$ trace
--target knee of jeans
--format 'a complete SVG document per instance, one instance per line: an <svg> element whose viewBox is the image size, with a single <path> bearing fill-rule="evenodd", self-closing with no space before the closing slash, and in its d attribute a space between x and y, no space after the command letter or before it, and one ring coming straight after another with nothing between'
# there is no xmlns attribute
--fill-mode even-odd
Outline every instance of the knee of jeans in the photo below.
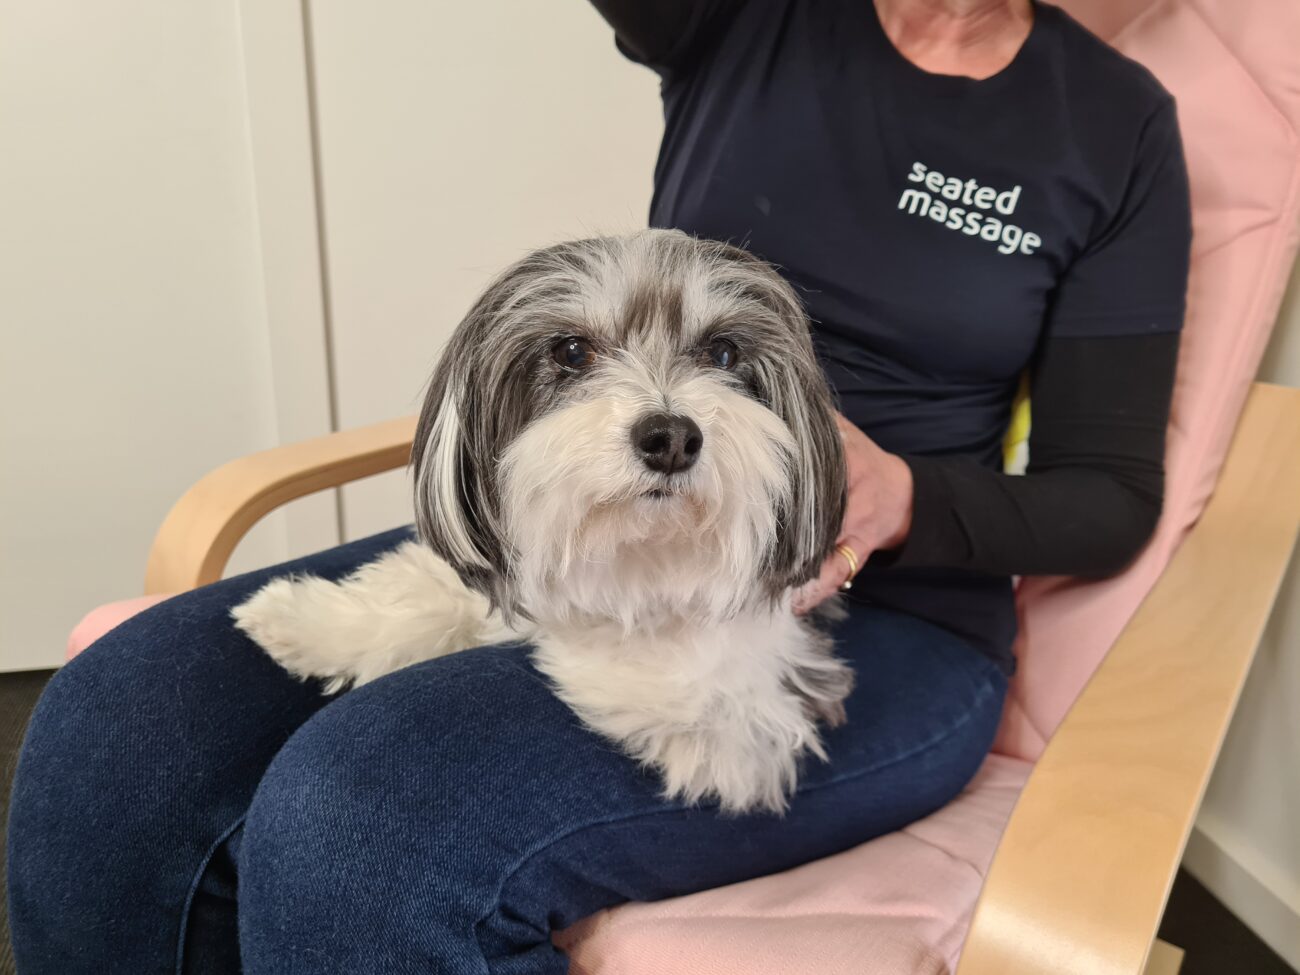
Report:
<svg viewBox="0 0 1300 975"><path fill-rule="evenodd" d="M47 684L33 712L24 741L23 757L34 762L36 756L59 755L67 779L96 774L96 763L78 760L85 752L101 755L124 743L122 732L145 711L154 718L160 732L166 730L170 707L180 698L171 688L185 682L183 674L187 648L201 642L216 629L195 606L200 602L187 593L162 603L124 621L62 667Z"/></svg>
<svg viewBox="0 0 1300 975"><path fill-rule="evenodd" d="M290 855L292 847L319 848L321 843L334 845L354 842L343 838L366 831L363 824L382 825L379 820L400 815L414 793L425 795L443 788L436 780L443 774L438 745L446 712L431 705L418 732L408 718L383 700L374 700L369 686L344 693L299 728L279 750L256 789L245 829L245 848L256 847L264 855Z"/></svg>
<svg viewBox="0 0 1300 975"><path fill-rule="evenodd" d="M467 855L467 838L490 832L509 820L527 792L520 784L550 777L550 769L564 764L567 737L583 734L565 708L527 666L523 652L479 650L418 665L342 695L306 722L281 748L259 784L246 823L241 858L254 873L274 862L276 871L322 871L345 861L373 863L339 879L342 884L373 871L401 872L405 867L396 851L419 848L425 856L441 860ZM319 852L333 850L328 864Z"/></svg>
<svg viewBox="0 0 1300 975"><path fill-rule="evenodd" d="M344 930L416 928L429 926L429 906L424 898L439 884L439 877L418 876L437 864L437 873L461 874L448 861L460 852L445 846L443 833L459 815L447 807L457 799L436 743L443 729L436 709L431 709L424 727L414 733L408 715L368 693L369 686L346 693L312 718L283 745L258 784L245 820L238 858L241 944L256 957L280 942L276 929L290 917L296 936L342 951L334 941ZM459 904L469 916L464 890L442 890L439 921L449 923Z"/></svg>
<svg viewBox="0 0 1300 975"><path fill-rule="evenodd" d="M36 704L26 733L15 778L11 812L11 837L23 838L27 831L112 836L123 830L162 829L190 806L211 801L215 792L232 793L231 782L248 752L267 752L258 771L270 760L270 716L307 717L320 695L282 674L227 619L232 594L200 590L171 599L124 622L56 672Z"/></svg>
<svg viewBox="0 0 1300 975"><path fill-rule="evenodd" d="M170 653L173 660L182 629L170 603L161 604L123 623L59 670L48 683L31 714L19 760L12 801L13 831L38 827L41 822L98 818L99 812L117 806L116 799L139 785L121 777L129 768L144 773L151 765L150 752L161 756L176 745L173 735L182 719L178 712L184 696L175 690L177 675L167 662ZM110 827L115 820L110 814L102 825Z"/></svg>
<svg viewBox="0 0 1300 975"><path fill-rule="evenodd" d="M99 758L122 742L121 724L127 720L138 685L137 665L129 656L108 652L83 653L54 674L39 697L28 724L21 753L14 798L17 806L38 777L43 795L86 790L106 767ZM114 634L118 643L128 642L125 634ZM128 629L129 621L118 629Z"/></svg>
<svg viewBox="0 0 1300 975"><path fill-rule="evenodd" d="M128 655L96 652L82 655L59 670L47 684L29 720L13 783L8 824L9 872L16 937L22 940L30 934L30 917L43 918L42 910L62 910L97 886L105 886L92 878L105 864L99 854L115 846L126 846L123 831L131 829L129 811L138 802L144 815L158 797L142 802L140 783L129 781L122 773L132 767L139 768L145 757L140 739L128 730L138 681L137 666ZM120 644L130 643L129 622L113 638ZM54 903L61 898L66 902L62 909Z"/></svg>

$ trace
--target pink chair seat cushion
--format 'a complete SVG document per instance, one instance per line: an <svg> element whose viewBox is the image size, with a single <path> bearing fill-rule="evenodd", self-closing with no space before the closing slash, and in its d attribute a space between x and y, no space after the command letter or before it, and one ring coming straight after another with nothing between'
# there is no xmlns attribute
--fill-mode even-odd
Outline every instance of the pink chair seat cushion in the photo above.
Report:
<svg viewBox="0 0 1300 975"><path fill-rule="evenodd" d="M573 975L736 975L740 973L816 972L820 975L860 975L864 972L937 973L950 971L956 960L974 904L1001 833L1032 765L1013 758L992 754L963 794L943 809L906 828L840 854L775 875L657 903L632 904L593 916L561 933L555 941L569 952Z"/></svg>
<svg viewBox="0 0 1300 975"><path fill-rule="evenodd" d="M66 659L70 660L102 636L136 614L167 599L171 595L150 595L101 605L88 613L74 628L69 635L66 651Z"/></svg>

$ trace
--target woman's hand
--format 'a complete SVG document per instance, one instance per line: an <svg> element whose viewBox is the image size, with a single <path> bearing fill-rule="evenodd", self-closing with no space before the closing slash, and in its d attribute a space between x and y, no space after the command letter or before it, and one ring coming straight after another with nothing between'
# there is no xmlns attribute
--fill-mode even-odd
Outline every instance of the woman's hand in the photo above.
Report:
<svg viewBox="0 0 1300 975"><path fill-rule="evenodd" d="M837 413L836 422L843 440L847 471L847 497L844 521L837 543L852 550L859 568L874 551L896 548L902 544L910 530L913 502L913 484L910 468L901 458L883 450L858 428ZM836 550L825 560L819 576L796 591L793 604L795 612L802 615L833 595L854 573L846 556Z"/></svg>

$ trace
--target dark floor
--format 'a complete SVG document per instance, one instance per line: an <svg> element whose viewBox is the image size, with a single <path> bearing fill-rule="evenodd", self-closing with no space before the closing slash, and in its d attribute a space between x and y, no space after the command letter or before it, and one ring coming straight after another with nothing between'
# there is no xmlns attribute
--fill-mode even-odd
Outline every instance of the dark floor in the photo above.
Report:
<svg viewBox="0 0 1300 975"><path fill-rule="evenodd" d="M1160 933L1161 938L1187 950L1181 975L1297 975L1191 876L1181 870L1175 882ZM0 674L0 822L7 822L10 785L23 730L33 705L51 671L34 671L14 674ZM10 944L3 885L0 885L0 975L14 975L15 968ZM0 877L4 874L4 844L0 842Z"/></svg>
<svg viewBox="0 0 1300 975"><path fill-rule="evenodd" d="M12 674L0 674L0 823L7 823L10 788L22 735L32 708L51 671L32 671ZM15 967L9 936L6 890L4 883L0 883L0 975L13 975ZM5 876L5 844L0 841L0 879Z"/></svg>

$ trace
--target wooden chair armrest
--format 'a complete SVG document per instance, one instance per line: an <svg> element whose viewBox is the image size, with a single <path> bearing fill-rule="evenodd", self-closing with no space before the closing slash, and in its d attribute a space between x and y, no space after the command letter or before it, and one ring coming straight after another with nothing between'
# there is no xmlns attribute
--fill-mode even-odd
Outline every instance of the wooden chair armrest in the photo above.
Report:
<svg viewBox="0 0 1300 975"><path fill-rule="evenodd" d="M409 458L416 418L406 417L259 452L230 462L209 473L188 490L171 509L154 539L146 569L145 594L180 592L218 580L236 544L256 522L272 510L298 498L405 465Z"/></svg>
<svg viewBox="0 0 1300 975"><path fill-rule="evenodd" d="M1034 769L999 846L980 898L957 975L1141 975L1193 820L1292 551L1300 521L1300 390L1255 384L1214 495L1198 523L1067 716Z"/></svg>

